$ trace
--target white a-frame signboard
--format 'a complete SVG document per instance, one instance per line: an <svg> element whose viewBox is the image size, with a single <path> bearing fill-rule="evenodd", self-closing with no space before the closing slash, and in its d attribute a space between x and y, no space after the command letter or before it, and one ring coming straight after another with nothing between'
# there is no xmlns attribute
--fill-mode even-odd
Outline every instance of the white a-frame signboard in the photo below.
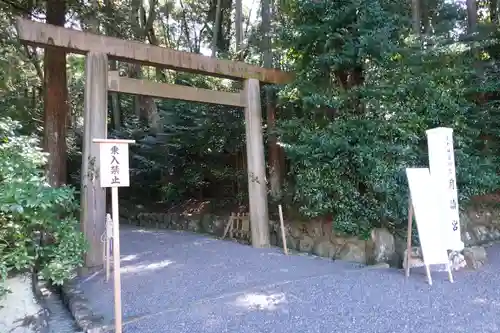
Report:
<svg viewBox="0 0 500 333"><path fill-rule="evenodd" d="M111 187L112 201L112 211L113 267L114 291L115 333L122 333L121 285L120 266L120 249L119 226L119 214L118 187L128 187L130 183L129 168L129 149L128 145L136 142L132 140L103 139L93 139L93 143L98 143L100 148L100 175L101 187ZM106 261L107 266L105 271L109 271L109 252L107 251L108 257ZM109 239L108 234L105 238Z"/></svg>
<svg viewBox="0 0 500 333"><path fill-rule="evenodd" d="M429 284L433 285L430 273L430 265L445 265L448 272L450 281L453 282L453 279L445 242L442 241L443 227L440 221L438 196L435 190L433 181L428 168L407 168L406 171L410 193L410 199L408 220L408 243L406 263L406 275L409 275L411 248L411 235L413 215L415 216L420 243L422 251L423 259Z"/></svg>

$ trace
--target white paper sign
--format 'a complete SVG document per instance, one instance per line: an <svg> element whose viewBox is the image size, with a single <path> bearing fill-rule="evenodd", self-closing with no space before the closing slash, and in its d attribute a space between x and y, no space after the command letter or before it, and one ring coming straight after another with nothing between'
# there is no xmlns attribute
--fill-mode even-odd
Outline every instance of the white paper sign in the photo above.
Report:
<svg viewBox="0 0 500 333"><path fill-rule="evenodd" d="M130 183L129 174L129 156L128 143L108 142L99 143L100 147L100 171L101 187L128 187Z"/></svg>
<svg viewBox="0 0 500 333"><path fill-rule="evenodd" d="M430 173L436 186L436 190L439 194L438 199L440 203L440 209L441 223L443 223L444 235L447 249L457 251L463 250L464 244L461 239L461 235L459 218L458 195L456 181L456 175L454 154L453 141L453 129L441 127L426 131L428 140L429 162Z"/></svg>
<svg viewBox="0 0 500 333"><path fill-rule="evenodd" d="M406 171L410 192L411 199L419 236L424 262L426 265L449 264L447 250L443 241L442 226L439 222L439 204L437 200L437 194L428 168L407 168Z"/></svg>

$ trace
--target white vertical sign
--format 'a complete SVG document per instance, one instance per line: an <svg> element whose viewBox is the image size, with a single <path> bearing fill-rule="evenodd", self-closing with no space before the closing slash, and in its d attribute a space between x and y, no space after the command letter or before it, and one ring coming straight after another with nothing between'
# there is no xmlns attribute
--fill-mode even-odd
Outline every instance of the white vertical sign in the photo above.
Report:
<svg viewBox="0 0 500 333"><path fill-rule="evenodd" d="M119 216L118 187L124 187L129 186L129 155L128 144L136 142L132 140L103 139L93 139L93 142L100 144L100 168L99 172L101 183L101 187L111 187L112 210L113 254L114 293L115 333L122 333L122 317L121 294L120 255L119 220Z"/></svg>
<svg viewBox="0 0 500 333"><path fill-rule="evenodd" d="M453 128L448 128L440 127L432 129L426 131L428 142L429 161L430 173L436 189L440 206L439 215L442 220L442 225L447 249L457 251L463 250L464 244L461 239L461 235L459 218L458 195L456 181L456 176L453 141Z"/></svg>
<svg viewBox="0 0 500 333"><path fill-rule="evenodd" d="M100 142L100 173L101 187L128 187L130 183L129 170L129 156L128 143L123 143L116 140L109 140L109 142Z"/></svg>
<svg viewBox="0 0 500 333"><path fill-rule="evenodd" d="M425 265L449 264L448 256L445 245L442 241L442 229L439 223L439 217L438 212L440 203L436 200L438 195L435 189L435 184L430 175L428 168L407 168L406 171L410 192L411 201L413 208L424 261Z"/></svg>

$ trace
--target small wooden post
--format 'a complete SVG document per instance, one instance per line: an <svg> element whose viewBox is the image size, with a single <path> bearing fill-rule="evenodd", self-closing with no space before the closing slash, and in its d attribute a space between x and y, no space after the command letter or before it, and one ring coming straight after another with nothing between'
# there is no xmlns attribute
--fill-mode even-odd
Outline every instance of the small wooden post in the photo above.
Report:
<svg viewBox="0 0 500 333"><path fill-rule="evenodd" d="M284 252L287 256L288 254L287 243L285 229L284 224L284 220L283 216L282 207L280 204L278 207L279 209L280 223L282 239Z"/></svg>
<svg viewBox="0 0 500 333"><path fill-rule="evenodd" d="M265 169L264 148L262 130L262 116L260 96L260 85L258 80L254 79L248 79L245 81L243 93L245 101L245 117L248 182L251 229L252 242L252 246L259 248L270 247L270 240L266 176Z"/></svg>
<svg viewBox="0 0 500 333"><path fill-rule="evenodd" d="M91 142L94 137L107 138L107 116L108 58L106 54L89 52L86 58L86 76L84 98L84 131L81 178L81 228L89 244L89 248L85 256L85 267L87 271L95 271L103 268L103 255L104 245L101 238L105 231L106 205L106 190L99 185L99 144Z"/></svg>

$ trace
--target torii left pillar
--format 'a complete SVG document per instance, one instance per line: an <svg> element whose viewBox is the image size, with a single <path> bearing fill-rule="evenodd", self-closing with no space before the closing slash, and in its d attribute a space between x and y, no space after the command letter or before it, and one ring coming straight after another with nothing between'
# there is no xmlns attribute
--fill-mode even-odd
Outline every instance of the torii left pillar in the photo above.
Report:
<svg viewBox="0 0 500 333"><path fill-rule="evenodd" d="M92 142L93 138L107 138L108 76L108 58L106 54L89 52L86 57L84 105L84 129L81 176L81 213L80 218L81 228L89 244L89 248L85 255L84 270L80 273L91 273L103 268L103 259L104 243L100 240L105 231L106 209L106 194L105 189L101 188L99 175L100 165L99 144Z"/></svg>

